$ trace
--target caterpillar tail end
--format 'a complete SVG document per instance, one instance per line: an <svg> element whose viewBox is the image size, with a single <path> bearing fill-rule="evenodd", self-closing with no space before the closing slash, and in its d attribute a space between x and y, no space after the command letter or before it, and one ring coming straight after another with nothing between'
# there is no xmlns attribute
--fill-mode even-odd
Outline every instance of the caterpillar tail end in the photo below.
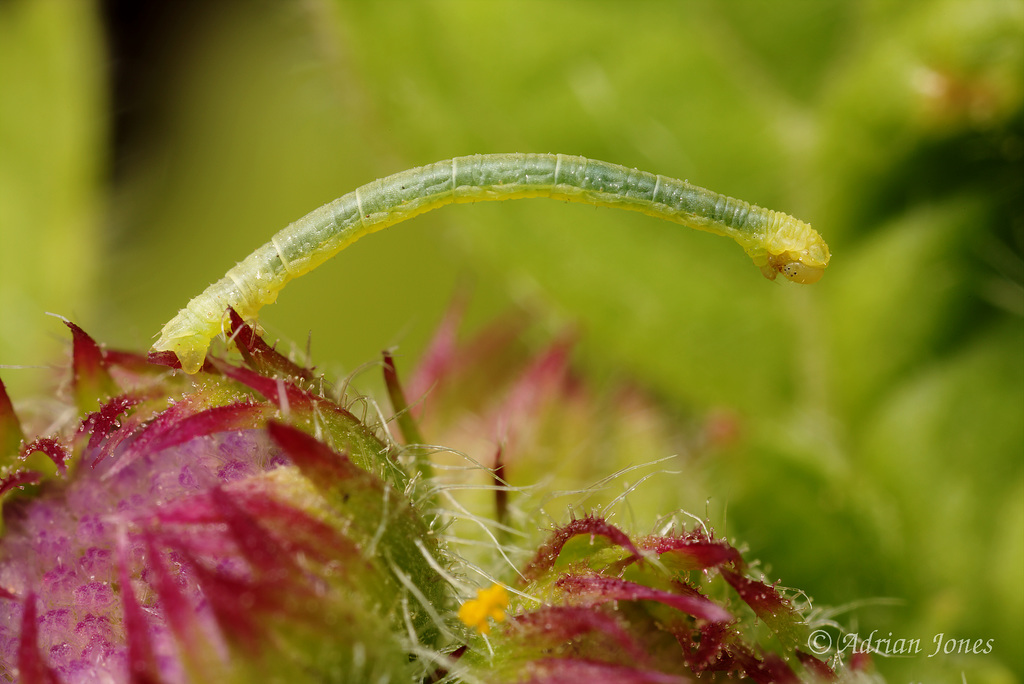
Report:
<svg viewBox="0 0 1024 684"><path fill-rule="evenodd" d="M186 332L178 330L174 319L164 326L159 339L152 347L149 353L149 359L152 363L174 367L179 367L188 374L193 375L199 372L205 363L207 351L210 343L210 337L197 332Z"/></svg>
<svg viewBox="0 0 1024 684"><path fill-rule="evenodd" d="M151 363L169 366L175 368L179 367L188 374L193 375L199 372L205 363L208 346L208 341L197 337L190 338L180 338L166 343L162 337L151 349L148 356Z"/></svg>

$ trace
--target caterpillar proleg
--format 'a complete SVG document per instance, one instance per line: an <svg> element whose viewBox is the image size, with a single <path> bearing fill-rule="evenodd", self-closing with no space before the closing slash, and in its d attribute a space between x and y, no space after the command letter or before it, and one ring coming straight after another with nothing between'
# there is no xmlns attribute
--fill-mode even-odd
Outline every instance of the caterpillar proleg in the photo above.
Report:
<svg viewBox="0 0 1024 684"><path fill-rule="evenodd" d="M831 257L826 243L809 225L783 213L772 211L689 184L688 182L583 157L558 154L483 154L441 161L375 180L317 209L287 226L194 299L164 326L152 352L174 352L186 373L196 373L202 366L210 342L221 330L226 310L231 307L245 320L253 320L262 306L273 303L286 282L312 270L361 237L439 207L453 203L542 197L636 211L694 228L730 237L740 244L766 277L773 280L779 274L800 284L817 282Z"/></svg>

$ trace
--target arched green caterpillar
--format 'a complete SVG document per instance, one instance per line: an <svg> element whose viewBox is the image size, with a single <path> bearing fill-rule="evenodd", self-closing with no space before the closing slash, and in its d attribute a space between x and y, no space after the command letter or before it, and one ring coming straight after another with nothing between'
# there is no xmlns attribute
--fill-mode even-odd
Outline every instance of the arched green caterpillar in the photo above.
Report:
<svg viewBox="0 0 1024 684"><path fill-rule="evenodd" d="M635 211L732 238L741 245L767 278L774 279L778 273L797 283L816 283L831 257L826 243L809 225L783 213L771 211L678 180L583 157L558 154L486 154L451 159L404 171L366 184L290 224L195 298L164 326L152 352L174 352L186 373L196 373L202 366L211 339L221 332L225 311L231 306L245 320L253 320L262 306L273 303L287 282L312 270L361 237L417 215L451 203L542 197Z"/></svg>

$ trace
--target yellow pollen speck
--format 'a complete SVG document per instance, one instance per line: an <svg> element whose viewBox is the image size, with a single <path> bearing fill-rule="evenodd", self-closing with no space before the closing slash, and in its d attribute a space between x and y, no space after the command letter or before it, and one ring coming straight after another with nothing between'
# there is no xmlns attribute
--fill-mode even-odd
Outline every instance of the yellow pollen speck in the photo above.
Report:
<svg viewBox="0 0 1024 684"><path fill-rule="evenodd" d="M506 616L505 609L510 601L506 588L494 583L491 587L478 590L476 598L464 602L458 612L459 619L468 626L476 628L481 634L487 634L490 630L489 617L498 622L504 621Z"/></svg>

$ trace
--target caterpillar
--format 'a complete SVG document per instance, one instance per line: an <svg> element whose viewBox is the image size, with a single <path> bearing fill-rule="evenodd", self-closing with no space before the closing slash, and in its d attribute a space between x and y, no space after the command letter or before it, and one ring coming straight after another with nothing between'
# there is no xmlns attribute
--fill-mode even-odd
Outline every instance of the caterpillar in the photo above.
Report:
<svg viewBox="0 0 1024 684"><path fill-rule="evenodd" d="M683 181L581 156L516 153L459 157L400 172L371 182L315 210L286 227L196 297L164 326L151 352L173 352L187 373L195 373L202 367L210 341L221 332L225 313L230 306L245 320L253 320L262 306L273 303L287 282L314 269L363 236L447 204L540 197L636 211L694 228L734 238L768 279L781 275L798 284L818 281L831 256L825 241L807 224L781 212L772 211L698 187Z"/></svg>

